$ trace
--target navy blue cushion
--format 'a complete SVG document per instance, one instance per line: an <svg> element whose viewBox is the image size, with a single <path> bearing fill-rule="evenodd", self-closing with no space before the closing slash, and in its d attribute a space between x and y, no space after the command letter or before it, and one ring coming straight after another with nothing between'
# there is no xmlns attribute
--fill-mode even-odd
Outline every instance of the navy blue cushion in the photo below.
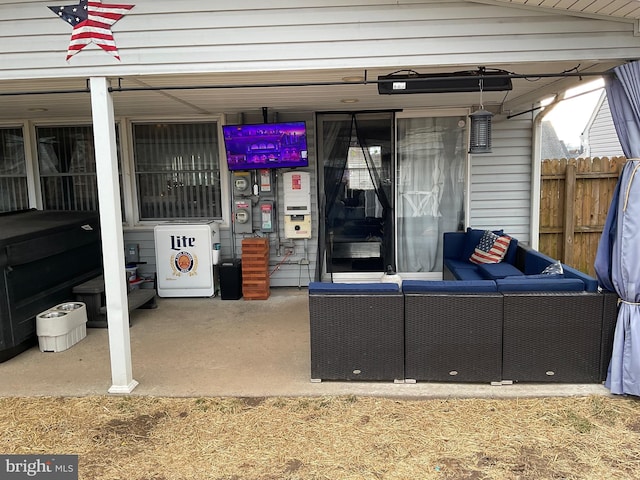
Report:
<svg viewBox="0 0 640 480"><path fill-rule="evenodd" d="M465 239L465 232L445 232L443 235L443 258L447 259L452 258L459 259L463 250Z"/></svg>
<svg viewBox="0 0 640 480"><path fill-rule="evenodd" d="M516 254L518 242L518 240L510 236L511 240L511 241L508 249L503 260L503 263L508 263L514 265L516 262Z"/></svg>
<svg viewBox="0 0 640 480"><path fill-rule="evenodd" d="M547 279L529 279L521 278L507 278L495 280L498 291L503 292L530 292L553 291L585 291L585 284L580 280L563 278L555 279L551 278Z"/></svg>
<svg viewBox="0 0 640 480"><path fill-rule="evenodd" d="M444 259L443 262L445 266L449 268L452 272L459 269L469 269L476 270L478 265L471 263L469 260Z"/></svg>
<svg viewBox="0 0 640 480"><path fill-rule="evenodd" d="M452 271L453 274L457 280L487 280L481 274L477 268L471 269L462 268Z"/></svg>
<svg viewBox="0 0 640 480"><path fill-rule="evenodd" d="M500 262L501 263L486 264L482 264L477 267L480 274L486 279L493 280L510 276L525 275L514 266L508 263Z"/></svg>
<svg viewBox="0 0 640 480"><path fill-rule="evenodd" d="M443 262L444 266L449 270L456 279L461 280L480 280L484 279L479 272L476 265L468 261L449 259L444 259Z"/></svg>
<svg viewBox="0 0 640 480"><path fill-rule="evenodd" d="M496 283L490 280L477 280L467 281L449 280L437 281L415 280L404 280L402 287L404 293L438 292L459 293L497 292Z"/></svg>
<svg viewBox="0 0 640 480"><path fill-rule="evenodd" d="M310 282L308 289L309 293L363 293L386 292L399 292L400 290L398 285L394 283L339 283L317 282Z"/></svg>
<svg viewBox="0 0 640 480"><path fill-rule="evenodd" d="M572 278L580 280L585 284L585 290L590 292L594 292L598 291L598 281L594 278L572 267L563 264L564 276L566 278Z"/></svg>
<svg viewBox="0 0 640 480"><path fill-rule="evenodd" d="M555 260L545 255L540 252L533 250L528 250L525 255L524 266L524 273L528 275L533 274L539 274L548 266L552 264Z"/></svg>
<svg viewBox="0 0 640 480"><path fill-rule="evenodd" d="M525 274L540 274L544 269L555 261L555 260L540 252L533 250L528 250L525 256ZM564 272L564 277L567 279L576 279L580 280L584 283L586 291L593 292L598 291L598 283L596 279L572 267L562 264Z"/></svg>
<svg viewBox="0 0 640 480"><path fill-rule="evenodd" d="M503 278L512 279L526 280L535 279L555 279L564 278L564 274L543 274L527 275L523 275L522 273L518 276L508 276Z"/></svg>

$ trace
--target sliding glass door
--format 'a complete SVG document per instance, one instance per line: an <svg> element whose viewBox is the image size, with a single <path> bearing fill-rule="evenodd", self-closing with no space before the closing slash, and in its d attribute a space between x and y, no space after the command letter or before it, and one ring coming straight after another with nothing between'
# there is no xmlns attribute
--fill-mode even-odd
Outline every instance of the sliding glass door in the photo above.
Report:
<svg viewBox="0 0 640 480"><path fill-rule="evenodd" d="M444 232L464 229L465 222L465 201L467 185L467 112L417 113L371 113L318 115L318 144L320 183L320 209L321 213L319 254L320 276L327 281L378 280L389 265L406 278L439 278L442 271L442 236Z"/></svg>
<svg viewBox="0 0 640 480"><path fill-rule="evenodd" d="M442 237L444 232L462 230L465 222L465 201L467 161L467 139L466 114L449 116L411 116L399 114L397 120L397 256L399 272L425 274L442 272Z"/></svg>
<svg viewBox="0 0 640 480"><path fill-rule="evenodd" d="M392 153L393 117L391 113L318 115L320 165L322 165L322 207L324 218L322 222L321 237L324 241L324 254L325 273L332 277L336 275L346 279L355 274L360 276L379 278L387 264L395 268L393 186L393 157Z"/></svg>

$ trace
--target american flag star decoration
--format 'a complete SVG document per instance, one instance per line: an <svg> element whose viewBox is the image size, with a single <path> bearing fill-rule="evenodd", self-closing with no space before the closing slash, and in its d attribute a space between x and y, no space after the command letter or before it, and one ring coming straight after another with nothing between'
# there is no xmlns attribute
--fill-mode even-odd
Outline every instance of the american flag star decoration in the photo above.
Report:
<svg viewBox="0 0 640 480"><path fill-rule="evenodd" d="M90 43L93 42L105 51L120 60L111 27L136 5L112 4L104 4L99 0L80 0L77 5L57 6L49 6L48 8L61 18L65 22L73 26L73 29L66 59L67 61Z"/></svg>

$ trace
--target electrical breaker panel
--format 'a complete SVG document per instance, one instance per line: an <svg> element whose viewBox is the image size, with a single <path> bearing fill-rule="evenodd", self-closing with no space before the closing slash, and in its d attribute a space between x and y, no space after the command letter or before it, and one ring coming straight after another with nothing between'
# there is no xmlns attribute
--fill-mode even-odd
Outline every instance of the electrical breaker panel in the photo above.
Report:
<svg viewBox="0 0 640 480"><path fill-rule="evenodd" d="M310 172L292 171L283 173L284 209L285 215L305 215L311 213L311 193Z"/></svg>
<svg viewBox="0 0 640 480"><path fill-rule="evenodd" d="M285 238L294 239L302 239L306 238L308 239L312 237L312 230L311 215L286 215L284 221L284 228Z"/></svg>
<svg viewBox="0 0 640 480"><path fill-rule="evenodd" d="M235 233L253 233L252 216L252 205L250 197L245 199L238 199L234 201L234 229Z"/></svg>
<svg viewBox="0 0 640 480"><path fill-rule="evenodd" d="M272 195L274 191L273 184L272 169L260 169L259 172L259 188L260 194Z"/></svg>
<svg viewBox="0 0 640 480"><path fill-rule="evenodd" d="M260 206L260 227L261 231L266 232L274 232L274 206L272 201L261 201Z"/></svg>

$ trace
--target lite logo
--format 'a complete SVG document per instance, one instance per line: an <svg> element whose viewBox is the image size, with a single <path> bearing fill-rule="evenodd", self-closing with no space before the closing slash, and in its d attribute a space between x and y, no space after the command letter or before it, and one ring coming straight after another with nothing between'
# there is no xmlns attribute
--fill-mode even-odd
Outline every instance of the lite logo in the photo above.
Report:
<svg viewBox="0 0 640 480"><path fill-rule="evenodd" d="M191 248L195 246L195 242L196 238L195 237L179 236L171 235L171 249L177 251L186 248Z"/></svg>

